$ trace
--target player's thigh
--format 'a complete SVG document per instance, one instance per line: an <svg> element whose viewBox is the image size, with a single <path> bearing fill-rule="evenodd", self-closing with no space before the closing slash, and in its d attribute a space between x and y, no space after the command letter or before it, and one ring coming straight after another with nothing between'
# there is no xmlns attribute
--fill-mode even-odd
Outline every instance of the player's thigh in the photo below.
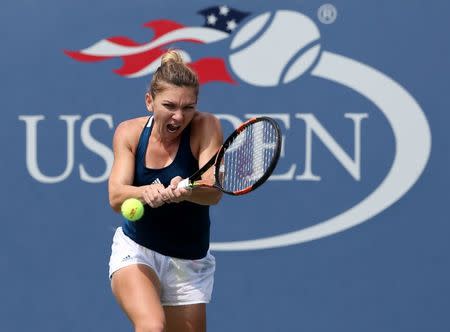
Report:
<svg viewBox="0 0 450 332"><path fill-rule="evenodd" d="M111 283L112 291L118 302L135 326L144 324L149 325L165 325L164 312L160 302L160 287L158 278L155 272L148 266L141 264L134 264L120 269L112 275Z"/></svg>
<svg viewBox="0 0 450 332"><path fill-rule="evenodd" d="M206 332L206 303L200 303L198 304L185 305L173 306L164 306L164 310L166 318L166 332Z"/></svg>

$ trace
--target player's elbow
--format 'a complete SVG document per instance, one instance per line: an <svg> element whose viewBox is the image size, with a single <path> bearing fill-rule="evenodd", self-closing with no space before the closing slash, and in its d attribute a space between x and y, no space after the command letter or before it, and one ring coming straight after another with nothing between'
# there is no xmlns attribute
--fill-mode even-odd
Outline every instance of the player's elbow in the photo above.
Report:
<svg viewBox="0 0 450 332"><path fill-rule="evenodd" d="M109 203L111 208L116 212L120 212L120 204L117 202L118 201L110 198Z"/></svg>
<svg viewBox="0 0 450 332"><path fill-rule="evenodd" d="M115 194L114 195L114 191L110 191L109 194L109 203L111 208L116 212L120 212L121 201L119 195Z"/></svg>

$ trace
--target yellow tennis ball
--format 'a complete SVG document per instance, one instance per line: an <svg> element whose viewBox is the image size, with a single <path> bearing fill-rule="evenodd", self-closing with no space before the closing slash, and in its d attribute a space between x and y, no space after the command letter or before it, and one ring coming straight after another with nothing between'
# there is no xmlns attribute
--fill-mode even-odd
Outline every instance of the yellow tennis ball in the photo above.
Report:
<svg viewBox="0 0 450 332"><path fill-rule="evenodd" d="M121 206L121 212L123 216L123 217L130 221L136 221L140 219L143 215L144 213L144 207L141 201L135 198L129 198L124 201Z"/></svg>

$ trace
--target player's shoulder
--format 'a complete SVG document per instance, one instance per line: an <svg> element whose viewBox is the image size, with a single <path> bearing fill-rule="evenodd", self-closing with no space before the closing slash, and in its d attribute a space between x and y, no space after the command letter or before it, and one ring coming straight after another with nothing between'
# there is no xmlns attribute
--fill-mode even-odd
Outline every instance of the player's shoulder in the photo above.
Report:
<svg viewBox="0 0 450 332"><path fill-rule="evenodd" d="M148 120L148 116L144 117L140 117L136 118L128 119L119 123L116 128L114 135L114 140L117 141L126 143L131 144L138 140L140 135Z"/></svg>
<svg viewBox="0 0 450 332"><path fill-rule="evenodd" d="M139 118L134 118L125 120L119 123L116 128L116 134L123 135L124 135L138 131L138 132L142 131L148 120L148 117L137 117Z"/></svg>
<svg viewBox="0 0 450 332"><path fill-rule="evenodd" d="M192 126L193 130L202 132L210 130L221 130L220 122L218 118L212 114L207 112L197 112L193 119L192 120Z"/></svg>

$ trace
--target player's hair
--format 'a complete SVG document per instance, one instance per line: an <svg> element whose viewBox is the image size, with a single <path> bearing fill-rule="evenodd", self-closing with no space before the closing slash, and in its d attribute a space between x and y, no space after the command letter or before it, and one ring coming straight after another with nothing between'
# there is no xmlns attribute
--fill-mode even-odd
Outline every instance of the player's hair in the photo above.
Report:
<svg viewBox="0 0 450 332"><path fill-rule="evenodd" d="M190 87L194 88L196 96L198 95L199 87L199 82L197 74L185 64L180 53L175 50L169 50L161 57L161 64L153 75L150 86L149 91L153 99L160 92L167 88L167 84L171 84L180 87Z"/></svg>

